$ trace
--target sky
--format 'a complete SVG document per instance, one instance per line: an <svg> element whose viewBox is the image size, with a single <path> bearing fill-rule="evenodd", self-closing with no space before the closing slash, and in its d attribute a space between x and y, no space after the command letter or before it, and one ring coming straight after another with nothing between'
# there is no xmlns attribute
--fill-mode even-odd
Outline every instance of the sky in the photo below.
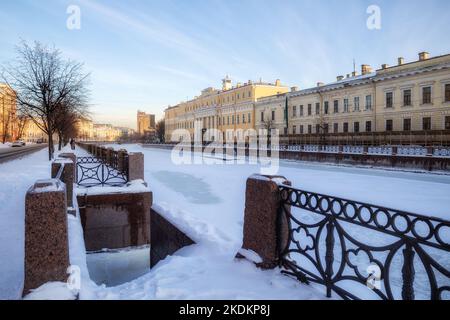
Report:
<svg viewBox="0 0 450 320"><path fill-rule="evenodd" d="M135 128L137 109L155 114L161 119L165 108L198 95L202 89L209 87L221 88L221 79L228 75L236 82L263 80L269 82L280 79L282 84L304 88L315 86L317 82L334 82L337 76L353 72L353 59L360 70L360 64L369 64L378 69L384 63L394 65L400 55L408 61L417 60L418 52L427 51L433 56L450 53L450 25L449 20L450 0L389 0L385 1L365 0L143 0L0 0L0 65L9 62L16 56L15 47L22 40L31 42L36 40L60 49L66 58L84 62L85 71L91 73L91 108L94 121ZM371 15L367 10L373 4L380 8L380 29L369 29L366 24ZM80 29L69 29L66 21L74 16L66 10L73 4L80 9Z"/></svg>

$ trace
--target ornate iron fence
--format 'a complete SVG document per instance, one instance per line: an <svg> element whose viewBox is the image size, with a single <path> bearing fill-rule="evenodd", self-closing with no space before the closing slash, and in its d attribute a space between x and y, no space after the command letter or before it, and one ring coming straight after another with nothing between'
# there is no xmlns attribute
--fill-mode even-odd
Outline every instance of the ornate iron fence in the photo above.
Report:
<svg viewBox="0 0 450 320"><path fill-rule="evenodd" d="M124 154L120 162L117 152L111 153L111 158L109 161L105 161L102 156L100 159L95 157L77 157L77 184L84 187L103 186L122 186L128 182L128 155Z"/></svg>
<svg viewBox="0 0 450 320"><path fill-rule="evenodd" d="M279 239L280 263L284 273L295 277L302 282L313 282L326 286L327 297L331 297L332 291L344 299L380 298L387 300L401 299L414 300L418 294L420 299L444 300L443 294L450 294L450 222L437 218L429 217L369 204L301 190L280 185L281 199L279 221L280 235Z"/></svg>

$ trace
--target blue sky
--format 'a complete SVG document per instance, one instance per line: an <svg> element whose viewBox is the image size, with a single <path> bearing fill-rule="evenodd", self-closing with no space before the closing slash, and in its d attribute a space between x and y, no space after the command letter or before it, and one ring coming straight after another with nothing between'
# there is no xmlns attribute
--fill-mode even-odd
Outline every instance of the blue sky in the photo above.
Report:
<svg viewBox="0 0 450 320"><path fill-rule="evenodd" d="M79 0L0 0L0 64L15 57L14 47L22 39L29 41L37 40L58 47L67 57L85 62L86 71L92 72L92 110L95 121L135 127L136 110L140 109L162 117L164 108L199 94L202 89L211 86L220 87L220 81L227 73L235 81L262 80L272 82L278 78L286 85L304 88L314 86L318 81L331 82L339 75L352 72L353 57L358 65L366 63L378 68L382 63L395 64L398 56L403 56L407 61L416 60L418 51L429 51L432 56L450 53L450 25L449 21L450 1L444 0L417 1L413 0L368 1L360 0L282 0L278 1L260 0L117 0L101 1ZM368 5L378 5L381 10L381 30L369 30L366 26ZM78 5L81 10L81 30L66 29L68 5Z"/></svg>

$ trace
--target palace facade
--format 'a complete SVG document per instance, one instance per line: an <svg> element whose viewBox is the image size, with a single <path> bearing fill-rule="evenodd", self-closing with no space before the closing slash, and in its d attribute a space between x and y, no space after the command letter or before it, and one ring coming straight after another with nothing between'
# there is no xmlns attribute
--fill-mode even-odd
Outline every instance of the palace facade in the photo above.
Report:
<svg viewBox="0 0 450 320"><path fill-rule="evenodd" d="M362 65L360 73L355 71L345 76L338 76L335 82L327 84L318 83L316 87L300 90L293 86L290 91L285 87L274 85L267 87L272 89L238 103L236 94L240 87L219 91L211 89L205 89L200 97L166 110L166 141L170 141L171 133L174 129L181 128L188 129L192 133L193 123L197 118L202 120L202 128L218 125L218 129L258 129L263 128L278 129L282 137L299 138L317 135L332 137L338 135L354 136L381 133L399 133L403 135L413 132L425 133L439 131L441 135L450 129L450 54L431 58L427 52L420 52L418 60L407 63L400 57L395 65L391 66L384 64L375 71L368 65ZM223 96L229 93L234 91L229 105L223 103ZM247 121L245 126L239 124L246 120L246 113L251 117L251 121ZM448 134L443 138L448 140ZM229 120L230 115L235 117Z"/></svg>
<svg viewBox="0 0 450 320"><path fill-rule="evenodd" d="M226 130L250 129L255 127L255 104L259 98L285 93L289 91L288 87L281 85L280 80L276 80L275 83L254 82L250 81L243 84L239 83L233 86L230 78L226 77L222 82L222 89L207 88L202 91L201 95L189 101L178 104L165 110L165 133L166 141L168 142L173 140L172 134L175 129L184 129L188 130L192 138L194 137L194 128L196 124L204 130L216 128L225 134ZM208 141L213 137L203 137ZM231 139L224 136L223 138Z"/></svg>
<svg viewBox="0 0 450 320"><path fill-rule="evenodd" d="M287 135L361 133L380 132L406 132L417 131L450 130L450 55L430 58L428 53L424 52L419 54L419 60L405 64L403 57L398 59L397 65L390 67L384 64L381 68L375 71L368 65L362 65L361 74L353 73L346 76L338 76L336 82L327 84L318 83L317 87L303 90L296 90L280 96L263 98L257 101L255 109L258 116L256 124L256 128L266 127L267 121L273 121L273 127L279 130L281 134ZM287 99L288 109L286 120L285 109Z"/></svg>

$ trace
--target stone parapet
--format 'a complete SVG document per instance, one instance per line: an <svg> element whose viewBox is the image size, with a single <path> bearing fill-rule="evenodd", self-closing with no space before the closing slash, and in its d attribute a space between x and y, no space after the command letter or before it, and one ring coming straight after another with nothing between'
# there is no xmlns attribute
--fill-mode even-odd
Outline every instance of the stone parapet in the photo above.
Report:
<svg viewBox="0 0 450 320"><path fill-rule="evenodd" d="M103 194L86 195L80 194L77 197L84 234L85 243L87 251L97 251L105 248L110 249L114 249L145 245L150 244L150 210L152 203L152 192L148 192L126 193L126 188L124 188L124 193L107 193L107 188L103 188L105 189Z"/></svg>

